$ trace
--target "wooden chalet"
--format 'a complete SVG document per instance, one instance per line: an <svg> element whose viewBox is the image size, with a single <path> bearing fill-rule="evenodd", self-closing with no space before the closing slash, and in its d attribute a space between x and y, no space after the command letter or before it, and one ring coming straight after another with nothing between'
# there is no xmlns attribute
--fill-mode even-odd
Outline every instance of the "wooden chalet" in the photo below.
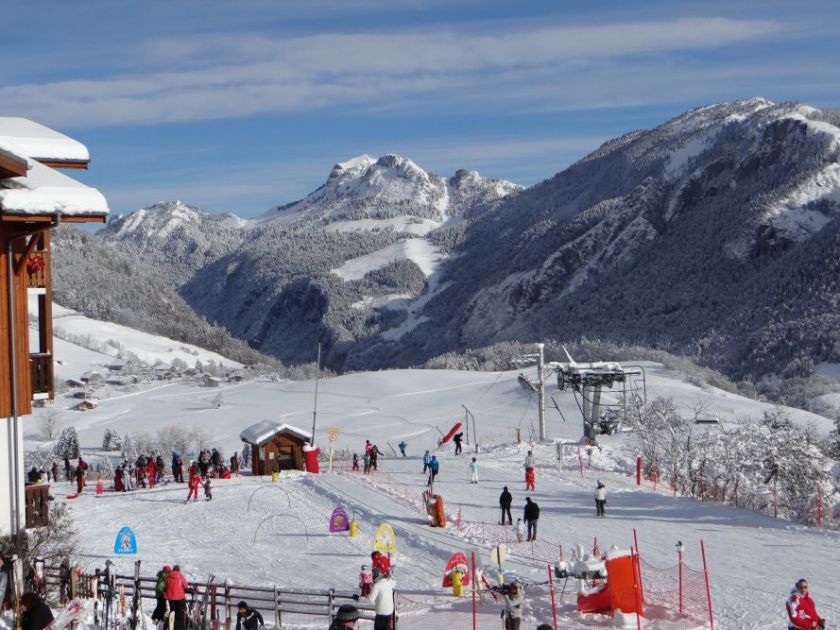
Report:
<svg viewBox="0 0 840 630"><path fill-rule="evenodd" d="M251 459L252 465L252 471L254 475L267 475L284 470L304 470L303 446L311 441L311 434L303 429L269 420L265 420L251 426L241 432L240 437L242 441L251 445L252 449Z"/></svg>
<svg viewBox="0 0 840 630"><path fill-rule="evenodd" d="M104 222L109 211L103 194L61 173L57 169L87 169L90 155L84 145L58 132L26 119L0 117L0 426L0 536L19 533L25 527L24 506L32 504L24 497L23 450L21 417L31 415L33 399L54 398L52 317L51 229L62 223ZM29 315L36 319L37 334L29 336ZM44 521L42 514L36 519L28 519L30 523ZM36 305L30 314L29 303Z"/></svg>

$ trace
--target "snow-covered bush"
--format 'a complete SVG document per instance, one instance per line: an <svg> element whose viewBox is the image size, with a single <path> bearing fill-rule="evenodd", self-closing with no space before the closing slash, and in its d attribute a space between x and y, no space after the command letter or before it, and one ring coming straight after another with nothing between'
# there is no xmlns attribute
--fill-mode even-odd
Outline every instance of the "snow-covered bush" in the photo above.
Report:
<svg viewBox="0 0 840 630"><path fill-rule="evenodd" d="M774 514L801 523L813 523L816 519L818 491L822 493L824 513L831 513L834 482L831 472L834 464L820 445L812 429L795 426L786 415L778 410L767 413L760 422L745 420L735 427L725 429L718 425L698 425L678 413L671 400L656 399L649 404L647 409L633 425L637 436L633 447L642 457L646 477L655 477L684 494L701 498L733 503Z"/></svg>

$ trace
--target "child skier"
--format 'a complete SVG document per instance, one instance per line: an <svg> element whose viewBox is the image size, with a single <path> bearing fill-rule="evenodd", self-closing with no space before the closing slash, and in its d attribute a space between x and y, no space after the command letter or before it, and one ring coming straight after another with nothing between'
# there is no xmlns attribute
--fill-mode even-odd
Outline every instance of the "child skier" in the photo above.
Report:
<svg viewBox="0 0 840 630"><path fill-rule="evenodd" d="M358 454L354 452L352 458L352 471L359 471L359 461Z"/></svg>
<svg viewBox="0 0 840 630"><path fill-rule="evenodd" d="M211 478L208 475L205 480L203 485L205 497L205 500L208 501L212 500Z"/></svg>
<svg viewBox="0 0 840 630"><path fill-rule="evenodd" d="M191 497L197 502L198 496L198 488L201 482L200 477L196 474L192 474L189 478L189 484L188 482L189 491L188 496L185 503L188 503Z"/></svg>
<svg viewBox="0 0 840 630"><path fill-rule="evenodd" d="M515 527L514 525L514 530L516 534L518 542L523 542L524 537L526 533L526 528L521 518L518 518Z"/></svg>
<svg viewBox="0 0 840 630"><path fill-rule="evenodd" d="M367 567L369 566L363 564L361 567L361 571L359 577L360 597L368 597L373 584L373 578L372 571Z"/></svg>
<svg viewBox="0 0 840 630"><path fill-rule="evenodd" d="M535 490L535 474L533 468L528 468L525 473L526 490Z"/></svg>
<svg viewBox="0 0 840 630"><path fill-rule="evenodd" d="M430 451L426 450L424 455L423 458L423 462L424 466L423 469L423 473L425 474L430 465L431 459Z"/></svg>

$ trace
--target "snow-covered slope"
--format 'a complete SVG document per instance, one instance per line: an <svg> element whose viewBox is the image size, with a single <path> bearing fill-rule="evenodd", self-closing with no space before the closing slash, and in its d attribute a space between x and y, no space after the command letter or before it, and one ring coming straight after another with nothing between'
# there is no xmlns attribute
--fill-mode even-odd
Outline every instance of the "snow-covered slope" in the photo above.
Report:
<svg viewBox="0 0 840 630"><path fill-rule="evenodd" d="M700 567L699 538L705 540L717 627L757 630L784 623L783 603L792 581L805 575L822 613L832 619L840 613L840 597L833 587L840 539L836 533L800 527L734 507L709 504L633 485L630 434L602 437L603 448L580 460L574 443L559 461L554 444L535 445L537 490L527 493L542 507L537 545L515 543L511 530L497 526L500 487L507 485L514 495L514 519L523 506L522 462L528 446L512 444L517 429L527 436L536 422L535 402L516 383L516 372L499 373L406 370L355 374L319 381L316 442L326 449L328 427L338 429L337 449L359 450L367 438L384 450L377 473L366 477L349 473L346 463L336 464L342 474L315 476L285 472L277 484L249 477L214 481L214 500L185 506L186 488L178 483L130 494L85 495L69 503L80 533L79 555L82 563L97 566L110 556L117 530L126 524L136 531L144 568L179 563L191 579L203 580L210 571L235 583L355 590L359 565L368 562L373 530L385 520L397 531L396 577L400 591L415 604L433 608L438 619L455 626L470 618L451 609L451 593L439 586L443 567L452 552L474 550L487 566L489 547L508 540L510 555L505 568L528 581L526 623L531 627L551 618L551 598L544 584L547 561L557 560L560 544L567 555L572 544L629 547L636 530L645 562L659 566L675 566L674 543L685 542L687 565ZM273 382L266 380L224 385L209 392L185 381L161 384L100 400L97 409L86 412L60 411L60 423L77 428L83 447L97 449L105 429L153 435L163 427L202 428L210 445L228 454L241 446L238 433L258 420L271 419L310 429L315 382ZM672 398L684 414L701 405L731 428L770 409L767 404L687 384L679 374L647 363L648 395ZM474 441L457 457L448 447L435 451L442 464L435 490L443 495L452 522L444 531L427 528L420 500L425 486L421 456L463 413L462 403L472 411L477 424L468 437L482 444L481 453L472 453ZM548 433L554 440L574 442L582 430L572 393L551 391L564 416L549 412ZM575 591L571 585L558 596L558 616L563 627L612 627L610 618L575 613ZM340 505L359 520L361 536L327 535L329 514ZM598 478L608 487L607 519L595 520L591 494ZM474 454L480 463L479 485L468 484L467 460ZM652 623L648 629L699 628L697 621L676 624ZM788 410L797 423L822 420L805 412ZM392 450L401 439L408 443L408 458L396 457ZM52 489L59 502L71 491L62 481ZM499 605L489 600L481 614L498 616ZM125 339L127 349L139 353L144 340ZM129 572L133 559L115 559L119 572ZM689 602L702 596L702 582L685 596ZM54 408L62 410L68 403L59 397ZM463 526L454 526L459 513Z"/></svg>
<svg viewBox="0 0 840 630"><path fill-rule="evenodd" d="M72 310L53 303L53 320L55 343L56 374L61 378L75 378L91 367L101 367L111 358L134 359L151 366L158 365L171 366L176 359L193 368L197 361L206 364L211 361L216 364L230 368L243 367L239 363L193 345L146 333L113 323L90 319Z"/></svg>

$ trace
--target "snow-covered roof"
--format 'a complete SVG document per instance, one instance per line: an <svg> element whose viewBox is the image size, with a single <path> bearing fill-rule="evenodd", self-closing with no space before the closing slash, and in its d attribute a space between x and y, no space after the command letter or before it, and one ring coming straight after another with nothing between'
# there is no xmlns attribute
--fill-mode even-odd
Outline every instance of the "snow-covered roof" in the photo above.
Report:
<svg viewBox="0 0 840 630"><path fill-rule="evenodd" d="M34 215L45 214L58 214L74 216L95 216L109 214L109 209L104 196L96 189L85 185L55 170L36 161L30 160L27 176L9 178L0 180L0 211Z"/></svg>
<svg viewBox="0 0 840 630"><path fill-rule="evenodd" d="M21 118L0 117L0 157L26 163L25 175L15 169L3 173L8 177L0 178L0 212L31 215L60 215L78 217L103 216L110 213L105 198L97 189L87 186L51 168L56 165L83 166L89 162L89 153L84 145L60 133L32 121Z"/></svg>
<svg viewBox="0 0 840 630"><path fill-rule="evenodd" d="M0 146L7 147L7 145L13 147L12 151L16 152L15 147L22 154L35 160L53 162L87 163L90 158L88 150L85 145L61 133L28 119L17 117L0 117Z"/></svg>
<svg viewBox="0 0 840 630"><path fill-rule="evenodd" d="M253 444L262 444L278 434L290 433L305 440L311 440L311 433L297 427L291 425L270 420L264 420L244 429L240 434L241 441Z"/></svg>

